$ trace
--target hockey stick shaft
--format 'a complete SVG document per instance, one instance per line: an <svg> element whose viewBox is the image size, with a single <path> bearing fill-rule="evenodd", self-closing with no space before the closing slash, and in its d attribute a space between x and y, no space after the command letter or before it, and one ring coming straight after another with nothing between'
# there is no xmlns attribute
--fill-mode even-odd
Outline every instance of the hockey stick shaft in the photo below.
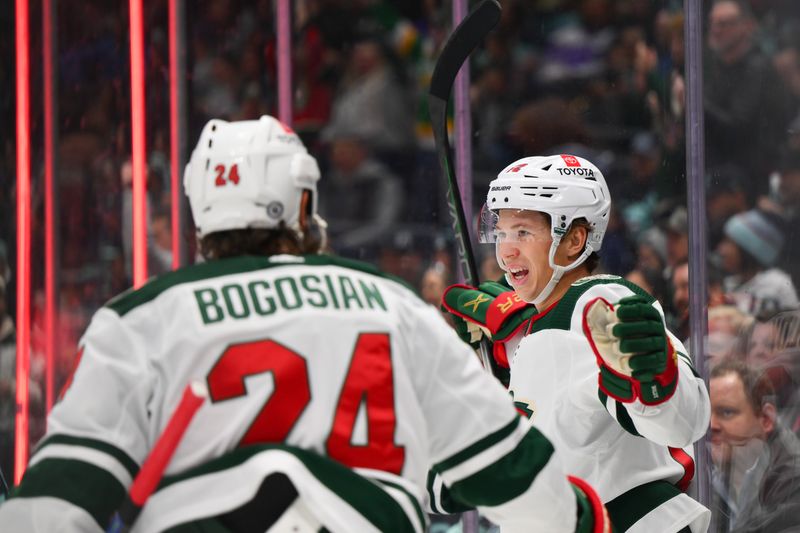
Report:
<svg viewBox="0 0 800 533"><path fill-rule="evenodd" d="M447 181L447 202L452 221L461 271L467 284L475 286L479 283L478 271L453 163L447 128L447 108L454 81L461 67L473 51L499 21L501 8L497 0L485 0L469 13L453 31L445 45L435 66L431 81L428 101L432 127L438 157ZM491 372L491 363L487 341L483 339L478 350L485 370Z"/></svg>
<svg viewBox="0 0 800 533"><path fill-rule="evenodd" d="M445 45L434 69L429 90L429 108L432 126L438 157L448 183L447 200L458 248L458 254L462 272L467 283L475 286L478 282L478 272L453 164L452 152L447 131L447 109L453 85L458 72L471 53L483 40L499 20L501 8L497 0L484 0L476 8L472 10L454 30Z"/></svg>
<svg viewBox="0 0 800 533"><path fill-rule="evenodd" d="M182 397L166 426L133 482L128 492L128 496L122 506L114 515L106 533L121 533L127 531L134 522L143 507L160 482L171 459L193 418L208 396L208 392L204 385L198 382L192 382L185 389Z"/></svg>

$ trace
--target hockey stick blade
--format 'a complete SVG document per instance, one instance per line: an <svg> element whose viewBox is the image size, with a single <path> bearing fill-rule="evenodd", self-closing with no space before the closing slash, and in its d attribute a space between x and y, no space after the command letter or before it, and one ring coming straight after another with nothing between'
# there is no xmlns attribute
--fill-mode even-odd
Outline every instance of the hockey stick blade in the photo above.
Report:
<svg viewBox="0 0 800 533"><path fill-rule="evenodd" d="M448 184L447 199L458 248L458 252L461 269L468 284L476 285L478 281L476 264L453 165L450 145L447 130L447 108L450 94L458 72L471 53L499 21L501 9L499 2L495 0L484 0L465 17L452 33L445 45L435 66L429 91L429 109L437 152Z"/></svg>

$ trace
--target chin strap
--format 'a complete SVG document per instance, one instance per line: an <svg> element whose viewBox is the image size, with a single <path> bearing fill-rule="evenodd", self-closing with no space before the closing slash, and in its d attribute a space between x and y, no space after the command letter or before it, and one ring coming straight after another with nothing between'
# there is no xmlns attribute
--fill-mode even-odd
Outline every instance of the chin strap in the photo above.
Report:
<svg viewBox="0 0 800 533"><path fill-rule="evenodd" d="M556 250L561 240L561 236L555 236L551 244L548 258L549 262L549 266L553 269L553 273L548 283L542 290L530 303L540 309L540 304L548 298L565 273L570 271L576 268L586 260L594 249L587 243L582 254L574 261L570 264L566 266L556 265L554 259Z"/></svg>
<svg viewBox="0 0 800 533"><path fill-rule="evenodd" d="M556 265L554 259L557 248L561 240L561 235L556 235L553 239L548 255L549 265L553 271L551 278L547 284L534 299L526 302L530 303L539 308L540 304L549 297L553 290L566 272L568 272L580 266L591 254L594 250L587 240L583 253L573 262L566 266ZM499 254L498 248L495 247L496 258L497 262L501 269L505 271L505 279L508 284L513 287L513 279L508 272L504 262Z"/></svg>

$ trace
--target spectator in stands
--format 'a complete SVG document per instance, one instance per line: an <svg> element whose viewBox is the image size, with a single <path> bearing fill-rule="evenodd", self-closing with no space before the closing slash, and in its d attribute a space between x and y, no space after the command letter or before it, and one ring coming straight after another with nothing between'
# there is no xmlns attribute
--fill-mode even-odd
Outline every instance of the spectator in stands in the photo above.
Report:
<svg viewBox="0 0 800 533"><path fill-rule="evenodd" d="M738 336L744 333L752 325L753 317L743 312L735 306L727 304L709 306L708 315L708 327L709 331L716 331Z"/></svg>
<svg viewBox="0 0 800 533"><path fill-rule="evenodd" d="M414 123L413 104L410 92L399 75L390 64L387 47L379 40L374 38L366 38L352 45L348 67L332 105L330 121L321 134L324 142L329 143L340 137L358 138L367 143L376 157L396 170L408 170L407 164L414 159L408 157L408 151L414 147Z"/></svg>
<svg viewBox="0 0 800 533"><path fill-rule="evenodd" d="M658 140L654 134L648 131L643 131L634 135L630 143L630 161L628 174L621 176L616 188L620 190L620 211L631 234L635 239L652 225L654 209L659 199L658 188L658 176L662 158L661 147Z"/></svg>
<svg viewBox="0 0 800 533"><path fill-rule="evenodd" d="M778 154L788 120L792 117L793 106L787 90L780 80L769 59L753 43L758 24L746 0L715 0L709 13L708 47L710 52L705 60L704 95L707 163L711 166L730 162L741 166L752 180L756 190L762 193L766 192L768 185L767 177Z"/></svg>
<svg viewBox="0 0 800 533"><path fill-rule="evenodd" d="M514 113L517 103L509 97L510 83L510 73L508 69L498 65L488 65L473 85L471 93L471 106L473 110L473 129L477 136L474 143L475 147L473 158L475 167L485 169L497 169L513 157L506 141L506 128Z"/></svg>
<svg viewBox="0 0 800 533"><path fill-rule="evenodd" d="M666 238L660 229L653 227L641 234L638 240L636 251L637 260L634 269L624 277L629 280L641 286L661 302L668 302L670 297L668 292L667 281L664 277L666 246Z"/></svg>
<svg viewBox="0 0 800 533"><path fill-rule="evenodd" d="M714 249L724 235L723 229L726 222L730 217L738 213L746 211L751 205L753 195L748 178L740 167L732 164L728 164L709 169L706 174L706 209L708 224L707 242L709 249Z"/></svg>
<svg viewBox="0 0 800 533"><path fill-rule="evenodd" d="M680 339L684 340L688 338L690 333L689 310L689 261L685 259L675 264L671 271L671 280L672 299L670 312L667 313L667 320ZM713 265L707 264L706 268L707 276L707 300L708 308L724 304L720 279Z"/></svg>
<svg viewBox="0 0 800 533"><path fill-rule="evenodd" d="M450 282L446 267L442 262L437 262L432 264L424 271L420 285L420 295L424 301L438 308L440 304L444 290L449 286Z"/></svg>
<svg viewBox="0 0 800 533"><path fill-rule="evenodd" d="M669 215L663 223L663 228L666 234L667 240L667 267L666 271L668 275L672 275L672 272L678 264L687 260L689 251L688 220L688 212L686 208L682 206L678 206Z"/></svg>
<svg viewBox="0 0 800 533"><path fill-rule="evenodd" d="M729 218L724 227L724 237L717 246L716 251L719 257L720 265L726 276L723 282L725 291L744 312L754 314L762 312L797 308L800 304L795 287L787 273L774 266L784 243L784 237L778 222L773 215L754 209Z"/></svg>
<svg viewBox="0 0 800 533"><path fill-rule="evenodd" d="M606 71L605 56L615 39L616 31L612 24L613 8L611 0L579 0L576 4L576 11L552 28L546 38L542 55L541 65L536 74L537 82L540 87L555 91L576 91L581 89L579 83L600 75Z"/></svg>
<svg viewBox="0 0 800 533"><path fill-rule="evenodd" d="M518 108L508 124L507 136L512 148L523 154L572 153L578 152L589 159L600 161L598 165L604 171L606 159L595 153L587 154L588 133L581 116L575 108L570 106L568 101L563 98L552 96L524 104Z"/></svg>
<svg viewBox="0 0 800 533"><path fill-rule="evenodd" d="M751 316L744 313L733 305L724 304L708 307L708 334L705 340L705 352L708 368L712 368L722 361L733 358L739 360L743 359L743 337L753 321Z"/></svg>
<svg viewBox="0 0 800 533"><path fill-rule="evenodd" d="M326 181L320 184L322 190L320 208L321 215L331 223L331 244L334 249L346 256L374 259L377 248L385 243L389 233L401 216L404 203L404 192L401 180L382 162L371 155L369 146L365 140L354 136L336 138L330 145L330 167Z"/></svg>
<svg viewBox="0 0 800 533"><path fill-rule="evenodd" d="M796 310L778 313L766 313L758 315L743 335L745 343L745 361L749 366L766 374L775 390L776 401L779 411L779 417L784 426L796 432L800 430L800 314Z"/></svg>
<svg viewBox="0 0 800 533"><path fill-rule="evenodd" d="M672 304L673 312L669 317L671 323L670 327L682 341L689 337L689 267L688 262L685 260L676 264L673 269L671 282L672 288Z"/></svg>
<svg viewBox="0 0 800 533"><path fill-rule="evenodd" d="M800 471L800 443L795 435L779 424L771 383L764 375L750 369L743 362L727 361L718 365L712 370L710 380L711 417L711 453L714 469L712 473L714 512L711 531L764 532L796 530L800 523L800 486L797 482Z"/></svg>
<svg viewBox="0 0 800 533"><path fill-rule="evenodd" d="M759 206L765 209L778 214L783 222L782 226L787 243L792 243L784 248L776 264L790 275L796 287L800 282L800 248L796 243L800 242L800 144L797 146L787 146L784 150L778 164L773 191L770 197L760 199ZM800 116L797 121L798 132L800 132Z"/></svg>
<svg viewBox="0 0 800 533"><path fill-rule="evenodd" d="M169 213L163 210L157 210L152 215L149 226L148 245L148 275L158 275L172 270L172 244L171 221Z"/></svg>

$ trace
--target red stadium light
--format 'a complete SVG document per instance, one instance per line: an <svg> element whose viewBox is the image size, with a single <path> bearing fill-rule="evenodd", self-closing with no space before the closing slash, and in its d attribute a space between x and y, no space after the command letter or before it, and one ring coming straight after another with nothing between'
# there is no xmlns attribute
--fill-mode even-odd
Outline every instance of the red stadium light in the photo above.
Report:
<svg viewBox="0 0 800 533"><path fill-rule="evenodd" d="M180 104L179 95L180 73L179 68L180 62L178 40L178 27L179 21L177 0L170 0L168 8L169 60L170 130L171 160L171 203L172 269L178 269L181 265L180 241L181 215L180 207L181 203L181 188L180 149L181 139L179 126L180 122Z"/></svg>
<svg viewBox="0 0 800 533"><path fill-rule="evenodd" d="M45 346L46 368L46 410L49 414L54 402L54 359L56 339L55 286L55 238L54 231L55 223L54 216L55 206L54 201L55 133L54 128L55 114L53 62L53 0L43 0L42 7L44 118L44 176L45 224L44 228L45 238L44 246L45 266Z"/></svg>
<svg viewBox="0 0 800 533"><path fill-rule="evenodd" d="M293 118L291 43L291 6L289 0L278 0L276 5L277 33L278 97L278 119L288 126L292 126Z"/></svg>
<svg viewBox="0 0 800 533"><path fill-rule="evenodd" d="M133 285L137 288L144 284L147 278L147 223L146 185L147 171L146 150L145 105L144 39L142 0L129 0L130 22L131 96L132 154L133 190Z"/></svg>
<svg viewBox="0 0 800 533"><path fill-rule="evenodd" d="M16 293L17 313L17 330L16 347L17 353L16 376L15 456L14 483L18 484L24 472L29 452L28 432L29 424L30 309L30 267L31 237L30 190L30 156L29 75L29 35L28 31L29 13L27 0L16 0L16 16L15 20L16 38L16 95L17 193L17 289Z"/></svg>

